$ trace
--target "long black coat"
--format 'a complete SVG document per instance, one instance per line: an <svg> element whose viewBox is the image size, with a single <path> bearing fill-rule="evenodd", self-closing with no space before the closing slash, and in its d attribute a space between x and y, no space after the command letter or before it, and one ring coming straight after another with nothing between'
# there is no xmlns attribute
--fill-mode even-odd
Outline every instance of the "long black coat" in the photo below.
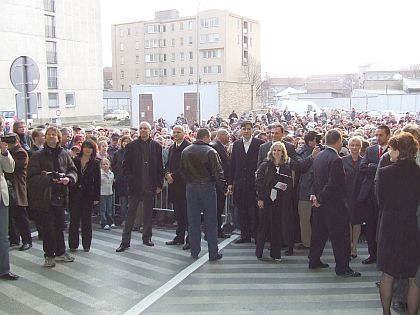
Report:
<svg viewBox="0 0 420 315"><path fill-rule="evenodd" d="M120 148L119 150L114 153L112 161L112 170L114 174L115 178L115 182L114 185L116 192L117 196L128 196L128 185L126 177L123 174L123 162L125 154L125 148Z"/></svg>
<svg viewBox="0 0 420 315"><path fill-rule="evenodd" d="M378 232L378 246L377 263L378 269L396 278L406 278L415 276L420 260L420 233L418 229L416 213L420 200L420 168L416 165L415 161L402 160L385 167L379 169L376 189L379 206L381 213Z"/></svg>
<svg viewBox="0 0 420 315"><path fill-rule="evenodd" d="M265 142L253 137L247 153L245 151L242 138L234 142L232 150L230 175L227 182L234 185L234 195L233 195L235 204L248 204L256 202L255 183L255 174L257 167L258 155L260 146Z"/></svg>
<svg viewBox="0 0 420 315"><path fill-rule="evenodd" d="M28 207L27 189L27 185L26 181L27 173L28 161L29 161L27 152L22 148L20 144L17 144L16 146L9 150L15 162L15 167L13 173L5 173L6 179L11 181L14 190L16 194L16 200L15 205L24 207Z"/></svg>
<svg viewBox="0 0 420 315"><path fill-rule="evenodd" d="M79 196L78 191L83 193L83 199L91 202L100 200L100 193L101 177L99 161L95 159L92 159L87 162L85 171L83 175L82 174L81 158L78 156L73 160L77 170L77 183L69 188L70 198L71 201L73 197L78 198Z"/></svg>
<svg viewBox="0 0 420 315"><path fill-rule="evenodd" d="M218 140L216 142L211 145L217 152L219 155L221 161L225 179L227 182L230 175L230 158L227 152L227 150L222 143Z"/></svg>
<svg viewBox="0 0 420 315"><path fill-rule="evenodd" d="M149 161L148 165L149 169L148 187L142 187L142 170L143 160L142 147L140 138L128 143L125 147L125 154L123 164L123 175L126 176L128 183L129 196L135 196L141 194L142 191L150 191L154 193L158 187L163 188L163 171L162 148L159 143L149 138L147 141L150 141L149 146Z"/></svg>
<svg viewBox="0 0 420 315"><path fill-rule="evenodd" d="M357 198L359 194L362 181L362 176L360 173L360 164L362 159L360 156L354 164L351 155L346 155L348 156L342 157L342 159L345 175L346 201L346 205L350 215L352 224L362 224L363 210L362 212L363 207L362 203Z"/></svg>
<svg viewBox="0 0 420 315"><path fill-rule="evenodd" d="M174 143L169 149L168 159L165 168L165 173L171 173L174 181L173 183L168 185L168 198L171 202L182 199L186 199L186 185L182 175L181 168L180 169L181 157L182 151L191 144L187 141L185 139L177 149Z"/></svg>
<svg viewBox="0 0 420 315"><path fill-rule="evenodd" d="M286 183L287 187L286 191L278 191L280 201L277 208L275 210L281 212L281 226L280 228L282 236L283 245L288 245L295 241L295 221L294 210L292 206L293 184L292 173L288 165L281 165L279 171L280 175L281 176L276 176L277 171L273 161L263 161L256 172L255 184L257 195L259 200L263 200L265 207L272 202L270 198L271 190L277 183L277 179L279 177L281 182Z"/></svg>

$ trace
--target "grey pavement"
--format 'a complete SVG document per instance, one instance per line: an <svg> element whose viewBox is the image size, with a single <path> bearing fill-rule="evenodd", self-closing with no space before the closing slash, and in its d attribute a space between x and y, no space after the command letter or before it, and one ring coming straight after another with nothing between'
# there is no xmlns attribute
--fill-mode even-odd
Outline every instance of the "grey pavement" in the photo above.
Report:
<svg viewBox="0 0 420 315"><path fill-rule="evenodd" d="M268 260L260 261L255 258L253 244L233 244L231 239L224 240L220 245L223 249L223 259L217 262L208 262L206 243L202 241L202 252L199 260L193 260L188 251L183 251L180 246L166 246L164 242L174 237L174 231L153 229L154 248L141 245L141 235L134 231L130 249L123 253L114 252L121 240L121 229L106 231L99 229L96 224L90 253L80 250L75 253L76 261L72 263L57 262L56 268L48 269L43 267L42 243L36 240L32 249L24 252L11 250L11 270L22 277L17 281L0 281L0 314L137 314L141 312L147 314L332 314L381 314L378 290L374 283L380 278L375 266L363 266L360 261L368 256L365 245L360 246L359 257L352 261L352 267L362 273L362 278L346 279L336 277L332 268L320 271L310 271L307 267L307 251L297 249L294 256L286 257L280 262ZM322 260L333 265L332 250L327 246Z"/></svg>

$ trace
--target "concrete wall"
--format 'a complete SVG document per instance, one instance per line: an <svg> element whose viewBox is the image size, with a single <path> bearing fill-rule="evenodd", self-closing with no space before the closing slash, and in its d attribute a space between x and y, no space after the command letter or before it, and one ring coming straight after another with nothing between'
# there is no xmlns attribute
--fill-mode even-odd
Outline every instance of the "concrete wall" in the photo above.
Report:
<svg viewBox="0 0 420 315"><path fill-rule="evenodd" d="M219 82L219 112L223 118L227 118L233 109L239 115L243 113L251 110L251 86L245 83L227 82ZM255 95L254 97L254 103L255 105ZM257 107L254 105L254 109Z"/></svg>

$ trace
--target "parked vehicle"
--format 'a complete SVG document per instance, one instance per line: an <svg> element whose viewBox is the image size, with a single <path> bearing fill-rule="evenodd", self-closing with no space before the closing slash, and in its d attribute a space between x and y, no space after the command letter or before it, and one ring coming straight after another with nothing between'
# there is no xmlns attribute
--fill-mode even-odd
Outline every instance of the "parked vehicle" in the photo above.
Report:
<svg viewBox="0 0 420 315"><path fill-rule="evenodd" d="M125 110L116 110L111 113L104 115L104 119L107 120L126 120L130 119L130 114Z"/></svg>
<svg viewBox="0 0 420 315"><path fill-rule="evenodd" d="M8 125L12 126L14 123L14 122L18 120L18 118L15 110L0 110L0 116L3 116L5 122L10 124ZM27 122L28 128L31 128L33 123L33 121L32 119L28 119Z"/></svg>

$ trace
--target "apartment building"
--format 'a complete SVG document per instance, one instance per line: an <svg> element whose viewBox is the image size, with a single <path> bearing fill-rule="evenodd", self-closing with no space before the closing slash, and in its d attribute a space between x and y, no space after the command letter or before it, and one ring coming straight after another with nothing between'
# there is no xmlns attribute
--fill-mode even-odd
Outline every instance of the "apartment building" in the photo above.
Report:
<svg viewBox="0 0 420 315"><path fill-rule="evenodd" d="M16 108L15 99L16 92L9 80L9 69L14 59L20 56L29 56L35 61L39 68L40 76L38 87L34 90L38 111L37 115L39 122L56 122L57 117L63 122L85 121L103 119L102 94L103 77L102 72L101 21L100 0L23 0L17 1L5 0L0 2L0 36L3 44L0 53L0 109L12 109Z"/></svg>
<svg viewBox="0 0 420 315"><path fill-rule="evenodd" d="M248 65L251 60L260 63L260 22L222 10L208 10L200 12L197 16L180 17L177 10L157 11L153 20L112 25L112 56L113 90L129 91L131 85L138 84L165 85L196 84L198 79L200 83L212 83L220 81L238 82L241 78L243 66Z"/></svg>

